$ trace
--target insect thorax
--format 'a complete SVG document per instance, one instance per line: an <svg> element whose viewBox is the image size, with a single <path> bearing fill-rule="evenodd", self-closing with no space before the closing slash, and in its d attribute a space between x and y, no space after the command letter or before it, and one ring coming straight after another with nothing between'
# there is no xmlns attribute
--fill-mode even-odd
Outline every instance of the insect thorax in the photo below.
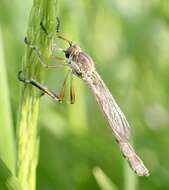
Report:
<svg viewBox="0 0 169 190"><path fill-rule="evenodd" d="M91 77L92 74L95 68L94 69L94 65L93 61L86 53L82 52L80 47L76 45L74 45L67 50L67 52L68 50L70 54L68 62L69 62L70 68L71 68L73 73L84 80L86 80L90 77ZM73 51L70 51L71 50Z"/></svg>

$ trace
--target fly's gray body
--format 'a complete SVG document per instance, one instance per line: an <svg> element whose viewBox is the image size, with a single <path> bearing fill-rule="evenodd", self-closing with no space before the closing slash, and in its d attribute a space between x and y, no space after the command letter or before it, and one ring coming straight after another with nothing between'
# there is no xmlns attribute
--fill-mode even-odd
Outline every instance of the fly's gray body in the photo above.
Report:
<svg viewBox="0 0 169 190"><path fill-rule="evenodd" d="M65 65L70 67L72 73L77 76L84 81L88 85L92 92L98 104L106 119L119 146L123 155L127 160L129 164L136 174L140 176L148 176L149 172L143 162L140 158L136 153L129 141L130 131L129 125L127 120L125 116L117 104L106 85L97 72L93 60L85 53L84 53L78 45L71 45L73 44L62 36L57 37L60 38L68 42L70 46L67 50L60 49L65 53L65 57L69 60L65 61L69 63ZM59 96L38 82L32 79L29 80L24 78L21 70L18 74L18 79L22 82L33 85L54 99L59 102L63 102L65 86L68 75L65 79L64 83ZM45 67L49 68L53 68L59 66L55 65L56 66L46 64L42 57L37 48L29 43L27 39L25 39L25 43L36 52L41 62ZM74 103L74 91L72 87L70 93L71 103Z"/></svg>
<svg viewBox="0 0 169 190"><path fill-rule="evenodd" d="M87 84L91 90L99 106L110 126L112 130L112 132L116 140L120 147L122 153L124 157L128 160L129 164L136 174L140 176L148 176L149 172L143 162L136 153L135 151L129 142L130 131L129 126L129 125L125 116L119 107L105 84L98 73L97 72L93 61L86 53L82 52L81 48L77 45L71 45L68 49L64 51L66 58L68 58L68 63L73 73L87 83Z"/></svg>

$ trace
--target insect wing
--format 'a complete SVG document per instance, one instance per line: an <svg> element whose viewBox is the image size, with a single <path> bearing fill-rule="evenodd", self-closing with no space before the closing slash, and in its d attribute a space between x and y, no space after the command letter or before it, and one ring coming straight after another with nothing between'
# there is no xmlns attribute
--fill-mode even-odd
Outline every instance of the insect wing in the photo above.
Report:
<svg viewBox="0 0 169 190"><path fill-rule="evenodd" d="M130 135L130 130L129 125L127 121L125 116L117 104L115 100L108 89L103 81L97 72L95 71L93 75L92 80L93 81L89 82L89 86L91 89L97 101L109 124L112 130L114 135L116 136L117 140L119 140L123 139L123 141L126 140L128 140Z"/></svg>

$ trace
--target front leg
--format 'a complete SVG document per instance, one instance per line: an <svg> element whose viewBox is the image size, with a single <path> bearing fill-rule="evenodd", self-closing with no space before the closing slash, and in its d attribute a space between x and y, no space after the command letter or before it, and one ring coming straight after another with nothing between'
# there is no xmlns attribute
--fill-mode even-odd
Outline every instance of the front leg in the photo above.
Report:
<svg viewBox="0 0 169 190"><path fill-rule="evenodd" d="M34 51L37 55L39 59L41 64L46 68L57 68L63 66L68 66L67 62L68 63L67 59L55 56L52 55L51 57L63 62L63 63L51 65L48 65L44 59L41 53L36 46L31 44L28 40L26 36L24 40L24 41L26 45ZM64 51L63 49L59 48L56 50L60 51Z"/></svg>

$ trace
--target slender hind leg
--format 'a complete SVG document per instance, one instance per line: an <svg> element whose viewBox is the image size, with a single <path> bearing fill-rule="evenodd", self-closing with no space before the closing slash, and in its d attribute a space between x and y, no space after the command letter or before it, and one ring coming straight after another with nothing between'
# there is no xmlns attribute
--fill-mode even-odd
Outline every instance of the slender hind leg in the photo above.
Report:
<svg viewBox="0 0 169 190"><path fill-rule="evenodd" d="M43 93L48 95L54 99L54 100L59 101L60 101L59 95L58 97L53 91L49 90L49 89L38 82L36 80L32 79L29 80L24 78L23 74L22 76L22 71L19 71L18 73L18 77L19 81L24 82L22 83L30 84L41 90Z"/></svg>
<svg viewBox="0 0 169 190"><path fill-rule="evenodd" d="M70 73L70 69L67 73L63 83L59 94L59 98L60 102L62 102L64 98L66 86L68 77Z"/></svg>
<svg viewBox="0 0 169 190"><path fill-rule="evenodd" d="M65 79L61 88L59 95L57 95L52 91L50 90L46 87L35 80L33 79L28 80L27 78L26 80L22 74L22 71L19 71L18 73L18 77L19 81L24 82L22 83L30 84L34 86L43 92L42 95L45 94L46 94L51 97L55 100L59 102L62 102L64 99L66 85L68 77L70 73L70 70L69 70L66 75Z"/></svg>
<svg viewBox="0 0 169 190"><path fill-rule="evenodd" d="M73 74L71 73L70 87L70 103L73 104L75 103L75 92L73 84Z"/></svg>

